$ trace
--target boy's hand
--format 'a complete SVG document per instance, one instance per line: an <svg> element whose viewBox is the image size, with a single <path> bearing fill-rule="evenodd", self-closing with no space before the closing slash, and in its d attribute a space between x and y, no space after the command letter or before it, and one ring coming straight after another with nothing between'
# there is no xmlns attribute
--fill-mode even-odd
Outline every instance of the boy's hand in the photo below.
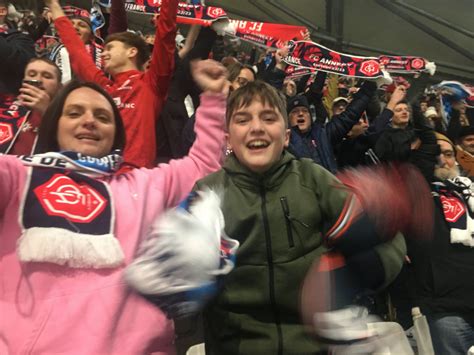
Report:
<svg viewBox="0 0 474 355"><path fill-rule="evenodd" d="M45 6L49 7L49 8L51 12L51 16L53 20L57 19L59 17L65 16L64 11L63 11L59 2L59 0L44 0Z"/></svg>
<svg viewBox="0 0 474 355"><path fill-rule="evenodd" d="M283 70L285 68L286 64L287 63L283 62L283 58L287 56L289 51L289 47L287 46L286 46L279 49L275 52L276 65L278 68Z"/></svg>
<svg viewBox="0 0 474 355"><path fill-rule="evenodd" d="M38 112L43 115L47 108L51 100L49 96L46 91L42 89L26 83L23 83L20 89L20 94L18 97L22 105L30 109L30 110Z"/></svg>
<svg viewBox="0 0 474 355"><path fill-rule="evenodd" d="M402 85L398 85L395 89L391 96L390 100L387 105L387 108L393 111L396 105L401 101L405 99L406 95L406 87Z"/></svg>
<svg viewBox="0 0 474 355"><path fill-rule="evenodd" d="M191 63L191 68L193 77L195 81L202 90L206 92L217 93L221 93L228 96L230 83L227 79L227 71L225 67L221 64L215 61L211 60L202 60L200 61L195 61Z"/></svg>

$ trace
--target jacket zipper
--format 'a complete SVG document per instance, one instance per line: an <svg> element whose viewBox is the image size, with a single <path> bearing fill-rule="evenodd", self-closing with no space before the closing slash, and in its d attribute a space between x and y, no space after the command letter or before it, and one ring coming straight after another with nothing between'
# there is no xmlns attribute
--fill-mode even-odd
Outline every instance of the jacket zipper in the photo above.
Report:
<svg viewBox="0 0 474 355"><path fill-rule="evenodd" d="M266 247L267 261L269 269L269 294L271 306L273 312L275 316L275 322L277 330L278 344L278 348L277 355L283 355L283 338L280 318L278 310L276 306L274 282L274 271L271 238L268 217L266 207L266 198L265 191L263 186L261 186L260 191L262 201L261 208L263 217L264 231L265 235Z"/></svg>
<svg viewBox="0 0 474 355"><path fill-rule="evenodd" d="M292 231L291 218L289 210L289 208L286 196L282 196L284 197L280 197L280 202L284 213L286 224L287 235L288 239L288 243L290 248L294 247L294 240Z"/></svg>

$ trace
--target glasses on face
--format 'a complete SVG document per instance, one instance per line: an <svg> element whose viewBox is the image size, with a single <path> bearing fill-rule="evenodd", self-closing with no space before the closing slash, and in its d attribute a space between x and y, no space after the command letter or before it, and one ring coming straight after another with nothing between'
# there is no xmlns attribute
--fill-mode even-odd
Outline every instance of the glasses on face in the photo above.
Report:
<svg viewBox="0 0 474 355"><path fill-rule="evenodd" d="M249 80L243 77L237 77L236 82L237 80L237 82L240 86L241 87L242 87L248 84L249 82Z"/></svg>

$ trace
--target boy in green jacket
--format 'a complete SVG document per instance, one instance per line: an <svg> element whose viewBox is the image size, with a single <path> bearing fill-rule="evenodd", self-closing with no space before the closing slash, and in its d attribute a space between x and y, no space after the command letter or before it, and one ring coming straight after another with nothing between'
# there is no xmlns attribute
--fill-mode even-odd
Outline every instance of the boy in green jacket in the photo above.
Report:
<svg viewBox="0 0 474 355"><path fill-rule="evenodd" d="M308 159L297 159L284 149L288 146L290 132L287 121L285 100L268 84L256 81L232 93L229 99L226 116L228 149L233 150L221 170L199 181L196 190L208 187L224 190L222 206L227 235L240 242L235 269L225 278L223 289L204 311L206 354L313 354L323 350L322 346L309 334L302 323L299 309L301 285L310 266L333 246L343 254L347 264L357 270L366 270L353 282L361 289L377 289L392 281L400 271L406 250L403 238L399 235L382 243L354 194L325 169ZM362 232L364 236L360 242L353 242Z"/></svg>

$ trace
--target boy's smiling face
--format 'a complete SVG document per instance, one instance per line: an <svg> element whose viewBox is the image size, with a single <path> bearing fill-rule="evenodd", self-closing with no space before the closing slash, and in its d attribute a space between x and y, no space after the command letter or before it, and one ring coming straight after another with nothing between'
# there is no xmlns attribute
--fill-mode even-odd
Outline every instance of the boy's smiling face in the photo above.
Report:
<svg viewBox="0 0 474 355"><path fill-rule="evenodd" d="M229 124L227 137L228 145L233 151L240 163L245 166L253 172L262 173L266 171L279 160L284 148L288 146L290 131L287 127L281 113L276 109L267 104L264 106L259 98L255 98L248 107L238 107L231 115Z"/></svg>

